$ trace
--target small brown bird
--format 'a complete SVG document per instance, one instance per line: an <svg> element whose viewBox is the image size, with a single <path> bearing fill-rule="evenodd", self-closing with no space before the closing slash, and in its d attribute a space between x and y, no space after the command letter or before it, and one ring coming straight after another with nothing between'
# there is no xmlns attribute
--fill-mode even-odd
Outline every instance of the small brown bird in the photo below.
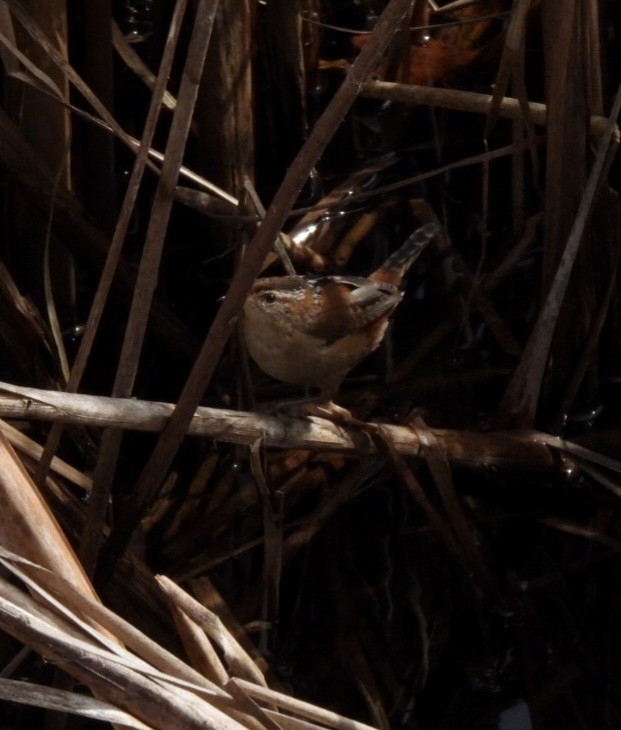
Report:
<svg viewBox="0 0 621 730"><path fill-rule="evenodd" d="M421 227L368 278L352 276L286 276L257 279L243 308L243 325L246 344L251 357L264 372L282 382L319 388L323 399L331 401L347 373L380 345L388 326L390 316L403 297L398 288L406 272L429 242L438 234L439 226L432 222Z"/></svg>

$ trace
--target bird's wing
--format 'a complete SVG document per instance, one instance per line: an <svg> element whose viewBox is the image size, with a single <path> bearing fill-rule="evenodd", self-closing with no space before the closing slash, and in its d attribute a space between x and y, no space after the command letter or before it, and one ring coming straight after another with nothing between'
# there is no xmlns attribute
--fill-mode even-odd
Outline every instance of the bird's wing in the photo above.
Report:
<svg viewBox="0 0 621 730"><path fill-rule="evenodd" d="M321 315L315 320L311 334L329 344L354 332L363 330L366 326L391 313L402 299L402 294L394 285L371 282L367 278L350 276L331 276L322 285L328 289L326 299L330 304L322 309Z"/></svg>

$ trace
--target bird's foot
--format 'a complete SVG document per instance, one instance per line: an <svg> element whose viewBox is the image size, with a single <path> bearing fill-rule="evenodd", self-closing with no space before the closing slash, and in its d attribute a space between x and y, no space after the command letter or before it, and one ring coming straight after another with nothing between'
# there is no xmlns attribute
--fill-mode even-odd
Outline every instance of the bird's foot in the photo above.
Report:
<svg viewBox="0 0 621 730"><path fill-rule="evenodd" d="M305 407L305 415L310 416L314 416L326 419L338 424L346 425L355 419L349 410L338 405L329 400L318 403L308 403Z"/></svg>
<svg viewBox="0 0 621 730"><path fill-rule="evenodd" d="M347 425L356 422L355 418L349 410L338 405L329 399L319 399L316 397L304 398L282 402L269 410L273 413L295 417L316 417L325 419L341 425Z"/></svg>

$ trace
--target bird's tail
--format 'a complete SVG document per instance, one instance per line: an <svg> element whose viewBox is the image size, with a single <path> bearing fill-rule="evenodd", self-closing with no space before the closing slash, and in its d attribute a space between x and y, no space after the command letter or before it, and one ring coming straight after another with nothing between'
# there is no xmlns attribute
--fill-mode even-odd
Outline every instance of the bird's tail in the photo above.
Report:
<svg viewBox="0 0 621 730"><path fill-rule="evenodd" d="M436 223L427 223L415 231L404 243L401 247L391 254L385 262L369 278L374 281L397 284L433 238L440 232L440 226Z"/></svg>

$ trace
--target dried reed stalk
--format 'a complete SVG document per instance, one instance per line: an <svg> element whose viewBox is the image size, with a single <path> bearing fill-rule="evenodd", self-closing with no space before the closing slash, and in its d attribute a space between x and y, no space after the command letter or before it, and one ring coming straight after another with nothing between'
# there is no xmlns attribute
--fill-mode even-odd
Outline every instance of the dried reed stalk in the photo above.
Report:
<svg viewBox="0 0 621 730"><path fill-rule="evenodd" d="M537 432L506 432L486 433L381 424L367 424L373 428L381 428L399 454L421 457L427 444L434 444L452 461L476 468L484 468L491 465L502 465L523 469L551 469L558 465L549 447L577 455L581 454L589 461L618 471L618 461L588 450L581 451L578 444ZM218 441L252 446L259 438L269 447L343 453L356 455L377 453L372 438L355 424L338 424L317 417L299 418L199 407L195 413L188 429L188 435L208 436ZM0 397L0 416L7 418L26 418L94 426L156 432L164 430L175 405L131 399L118 399L41 390L0 383L0 390L12 395Z"/></svg>

